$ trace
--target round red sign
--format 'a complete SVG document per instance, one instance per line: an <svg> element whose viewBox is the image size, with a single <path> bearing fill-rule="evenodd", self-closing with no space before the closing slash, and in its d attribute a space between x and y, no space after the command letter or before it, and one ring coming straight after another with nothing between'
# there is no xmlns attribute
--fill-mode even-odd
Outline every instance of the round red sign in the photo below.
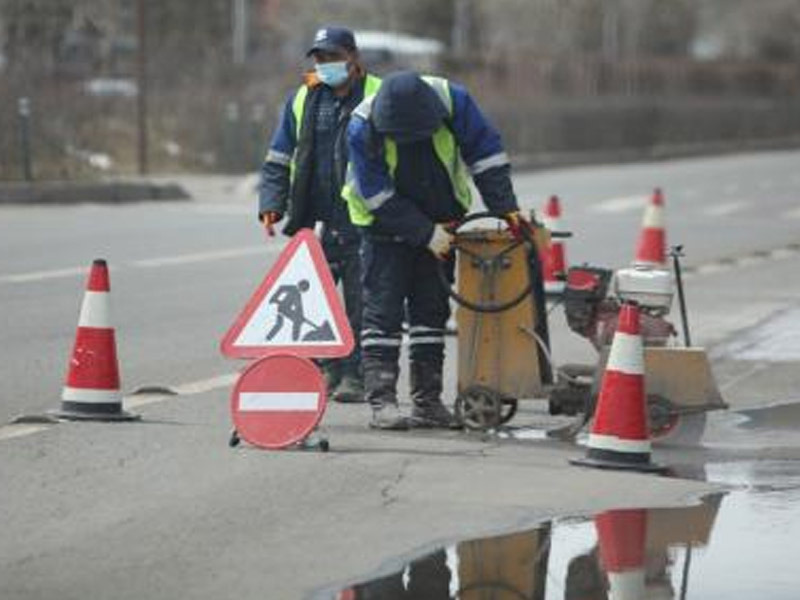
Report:
<svg viewBox="0 0 800 600"><path fill-rule="evenodd" d="M276 354L257 360L242 373L233 390L231 398L231 410L234 426L240 437L249 443L262 448L273 449L285 448L306 438L321 420L327 402L324 380L319 368L308 359L292 355Z"/></svg>

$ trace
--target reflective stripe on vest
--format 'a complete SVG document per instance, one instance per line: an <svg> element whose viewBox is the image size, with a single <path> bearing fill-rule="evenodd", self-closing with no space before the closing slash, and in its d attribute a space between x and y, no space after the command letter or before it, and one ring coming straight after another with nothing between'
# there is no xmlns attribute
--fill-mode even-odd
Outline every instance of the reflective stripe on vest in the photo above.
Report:
<svg viewBox="0 0 800 600"><path fill-rule="evenodd" d="M305 110L306 102L310 88L306 85L302 85L298 89L293 100L292 107L292 111L295 121L295 150L289 163L290 171L290 182L294 181L296 166L295 158L297 154L296 148L297 144L301 138L301 133ZM364 86L364 98L369 97L374 95L380 87L381 80L374 76L368 74L365 79Z"/></svg>
<svg viewBox="0 0 800 600"><path fill-rule="evenodd" d="M449 126L445 124L438 128L432 138L435 154L446 170L452 185L456 199L465 210L469 210L472 200L467 169L462 159L454 136ZM342 191L343 198L347 201L351 221L357 226L369 226L375 218L371 213L392 196L394 190L384 190L369 198L364 198L359 189L352 163L348 163L346 183ZM434 89L447 109L450 119L453 115L453 104L447 79L423 75L423 80ZM385 136L384 145L384 159L390 174L393 178L397 167L397 151L396 142ZM366 120L370 117L374 96L369 96L355 109L354 114Z"/></svg>

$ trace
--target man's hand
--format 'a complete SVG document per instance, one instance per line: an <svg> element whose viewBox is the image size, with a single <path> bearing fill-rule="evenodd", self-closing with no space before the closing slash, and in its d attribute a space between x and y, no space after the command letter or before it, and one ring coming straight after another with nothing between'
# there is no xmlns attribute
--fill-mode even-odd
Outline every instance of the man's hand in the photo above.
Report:
<svg viewBox="0 0 800 600"><path fill-rule="evenodd" d="M427 245L428 249L440 260L445 260L449 254L454 238L452 234L448 232L444 225L439 224L435 224L433 233Z"/></svg>
<svg viewBox="0 0 800 600"><path fill-rule="evenodd" d="M531 239L534 234L534 228L530 221L523 216L519 211L513 211L503 215L503 219L505 220L514 239L518 241L524 241L528 239Z"/></svg>
<svg viewBox="0 0 800 600"><path fill-rule="evenodd" d="M283 216L282 214L276 211L267 211L260 214L260 219L264 225L266 232L269 237L274 237L275 233L273 225L281 220Z"/></svg>

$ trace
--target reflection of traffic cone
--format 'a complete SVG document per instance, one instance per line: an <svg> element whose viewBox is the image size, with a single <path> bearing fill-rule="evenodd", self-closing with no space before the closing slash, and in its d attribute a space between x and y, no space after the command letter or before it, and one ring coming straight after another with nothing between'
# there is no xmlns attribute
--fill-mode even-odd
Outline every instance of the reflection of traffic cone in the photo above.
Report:
<svg viewBox="0 0 800 600"><path fill-rule="evenodd" d="M639 312L635 304L625 303L620 309L617 327L602 380L592 428L588 441L586 458L571 460L573 464L603 468L623 469L645 471L662 471L663 467L650 463L650 444L646 410L644 372L644 355L640 333Z"/></svg>
<svg viewBox="0 0 800 600"><path fill-rule="evenodd" d="M634 265L657 267L666 267L666 238L664 216L664 201L663 194L660 188L655 188L651 200L646 208L642 223L642 229L638 240L634 262Z"/></svg>
<svg viewBox="0 0 800 600"><path fill-rule="evenodd" d="M547 294L560 294L564 292L566 274L565 253L565 245L560 238L551 237L549 246L542 256L544 286ZM561 225L561 210L558 196L552 195L548 201L543 214L543 222L545 226L552 234L564 232Z"/></svg>
<svg viewBox="0 0 800 600"><path fill-rule="evenodd" d="M595 526L597 531L601 566L606 573L609 583L609 600L645 600L645 556L647 511L643 509L628 509L626 510L612 510L595 516Z"/></svg>
<svg viewBox="0 0 800 600"><path fill-rule="evenodd" d="M61 409L55 413L58 417L73 420L132 420L140 417L123 411L114 332L110 322L109 299L110 286L107 266L105 260L95 260L91 269L81 310L66 382L62 395Z"/></svg>

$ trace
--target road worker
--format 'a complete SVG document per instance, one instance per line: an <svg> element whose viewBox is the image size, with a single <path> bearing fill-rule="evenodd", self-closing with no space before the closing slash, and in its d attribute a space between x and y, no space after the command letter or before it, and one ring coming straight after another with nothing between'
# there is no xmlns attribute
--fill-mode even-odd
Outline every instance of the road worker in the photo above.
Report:
<svg viewBox="0 0 800 600"><path fill-rule="evenodd" d="M453 237L446 225L463 217L470 208L470 175L490 211L506 220L519 234L519 228L529 226L520 214L510 178L510 166L499 135L464 87L438 77L422 77L415 72L401 71L386 77L376 95L366 98L354 112L348 129L350 162L343 194L353 222L363 229L363 280L364 302L362 348L366 398L372 409L371 427L396 430L411 427L458 428L458 422L441 401L445 328L450 312L448 295L441 283L436 270L443 266L452 282L454 265L451 249ZM399 410L396 388L403 317L407 311L409 323L410 384L413 407L410 417Z"/></svg>
<svg viewBox="0 0 800 600"><path fill-rule="evenodd" d="M290 236L302 228L314 228L319 221L323 224L321 242L335 281L341 282L348 320L356 338L356 348L349 357L322 362L330 399L342 402L363 402L363 381L360 366L361 295L360 232L351 224L340 196L347 163L346 129L350 114L363 98L374 94L380 84L380 79L367 73L360 60L354 34L345 27L327 26L318 30L307 54L315 67L305 75L305 81L286 101L260 173L259 198L259 217L270 235L274 225L286 217L283 233Z"/></svg>

